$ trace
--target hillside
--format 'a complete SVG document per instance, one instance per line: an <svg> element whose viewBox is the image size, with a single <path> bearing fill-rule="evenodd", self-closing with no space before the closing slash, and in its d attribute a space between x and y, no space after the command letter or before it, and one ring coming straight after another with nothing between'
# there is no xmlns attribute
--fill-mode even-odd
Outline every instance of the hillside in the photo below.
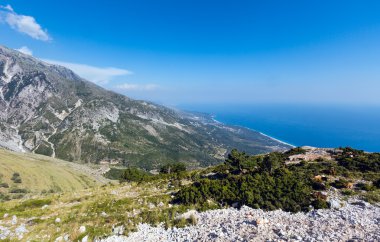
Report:
<svg viewBox="0 0 380 242"><path fill-rule="evenodd" d="M85 165L75 164L65 161L44 156L32 154L18 153L0 149L0 201L15 198L29 197L45 193L68 192L79 191L101 185L107 183L107 180L100 175L97 175L94 170Z"/></svg>
<svg viewBox="0 0 380 242"><path fill-rule="evenodd" d="M208 168L168 174L148 175L144 172L129 168L123 177L121 184L109 184L75 192L65 192L58 194L43 194L34 197L0 203L0 240L43 241L176 241L350 241L378 241L380 237L379 227L380 209L380 174L377 166L380 154L368 154L351 149L301 149L297 148L285 153L273 153L266 155L250 156L238 151L232 152L224 164ZM297 155L299 160L291 161Z"/></svg>
<svg viewBox="0 0 380 242"><path fill-rule="evenodd" d="M111 92L81 78L70 70L63 67L49 64L5 47L0 46L0 146L17 151L24 151L36 153L71 161L80 161L96 163L103 162L118 162L125 165L134 165L150 169L156 168L162 163L183 161L192 166L203 166L223 161L226 153L234 147L252 154L266 153L277 150L287 150L289 146L265 136L258 132L238 127L227 126L217 122L206 115L203 116L174 110L148 102L133 100L122 95Z"/></svg>

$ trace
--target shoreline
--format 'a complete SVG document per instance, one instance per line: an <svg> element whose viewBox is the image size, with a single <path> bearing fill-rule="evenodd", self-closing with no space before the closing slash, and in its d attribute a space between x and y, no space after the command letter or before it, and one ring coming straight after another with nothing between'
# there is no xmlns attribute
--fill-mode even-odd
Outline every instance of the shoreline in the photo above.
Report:
<svg viewBox="0 0 380 242"><path fill-rule="evenodd" d="M224 125L237 127L247 129L256 132L260 133L259 134L271 139L285 145L289 146L293 148L298 147L294 145L278 139L264 133L259 131L252 128L247 127L240 125L234 125L225 123L217 120L215 115L211 115L212 120L217 123L220 124Z"/></svg>
<svg viewBox="0 0 380 242"><path fill-rule="evenodd" d="M294 145L280 140L268 135L263 133L259 131L255 131L257 130L254 131L261 133L260 134L269 138L283 144L293 147L293 148L298 147ZM249 129L251 128L243 127ZM253 130L252 128L251 130Z"/></svg>

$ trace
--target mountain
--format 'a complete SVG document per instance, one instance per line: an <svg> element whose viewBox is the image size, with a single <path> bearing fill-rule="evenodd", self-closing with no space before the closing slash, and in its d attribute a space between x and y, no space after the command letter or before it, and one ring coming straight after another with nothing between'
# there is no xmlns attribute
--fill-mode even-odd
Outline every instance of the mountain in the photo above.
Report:
<svg viewBox="0 0 380 242"><path fill-rule="evenodd" d="M182 161L194 166L214 164L223 160L227 151L233 148L237 148L251 154L263 153L291 148L289 146L254 131L239 127L228 126L215 121L208 115L196 114L170 109L150 102L134 100L122 95L104 89L80 77L69 69L60 66L49 64L14 50L0 46L0 146L16 151L31 152L59 158L70 161L76 161L98 163L112 162L127 165L135 165L149 169L153 169L164 163Z"/></svg>

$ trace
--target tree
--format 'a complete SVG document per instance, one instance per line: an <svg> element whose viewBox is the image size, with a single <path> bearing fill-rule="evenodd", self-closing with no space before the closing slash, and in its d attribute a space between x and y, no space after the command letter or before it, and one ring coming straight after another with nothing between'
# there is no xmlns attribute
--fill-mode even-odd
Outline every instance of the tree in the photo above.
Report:
<svg viewBox="0 0 380 242"><path fill-rule="evenodd" d="M179 163L175 163L167 164L161 167L160 170L161 173L169 174L174 173L178 173L184 171L186 171L186 165L184 163L178 162Z"/></svg>
<svg viewBox="0 0 380 242"><path fill-rule="evenodd" d="M277 169L281 167L283 163L281 158L281 154L274 152L265 156L261 166L262 170L265 171L269 172L271 174Z"/></svg>
<svg viewBox="0 0 380 242"><path fill-rule="evenodd" d="M236 168L241 172L243 168L242 167L243 163L246 162L249 157L244 152L240 152L236 149L233 149L228 156L228 157L225 162L226 164Z"/></svg>

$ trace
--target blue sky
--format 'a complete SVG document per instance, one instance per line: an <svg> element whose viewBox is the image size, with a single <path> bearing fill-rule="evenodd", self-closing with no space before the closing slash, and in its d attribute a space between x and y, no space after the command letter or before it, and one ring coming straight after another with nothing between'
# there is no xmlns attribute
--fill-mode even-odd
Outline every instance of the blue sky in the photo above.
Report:
<svg viewBox="0 0 380 242"><path fill-rule="evenodd" d="M16 49L20 49L44 60L70 67L86 78L108 89L122 93L134 98L145 99L172 106L191 104L273 104L280 103L370 105L380 105L380 1L303 1L220 1L195 0L92 1L0 0L0 44Z"/></svg>

